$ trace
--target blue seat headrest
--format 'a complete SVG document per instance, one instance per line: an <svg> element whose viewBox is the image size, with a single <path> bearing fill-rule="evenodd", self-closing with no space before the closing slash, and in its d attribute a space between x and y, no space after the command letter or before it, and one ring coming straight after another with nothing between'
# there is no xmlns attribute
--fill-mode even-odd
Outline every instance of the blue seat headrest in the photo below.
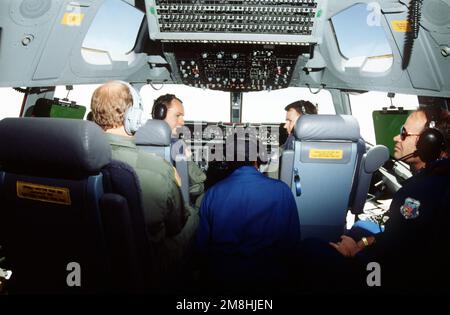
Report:
<svg viewBox="0 0 450 315"><path fill-rule="evenodd" d="M67 174L74 174L93 173L97 172L111 161L111 149L103 130L93 122L73 119L53 118L6 118L0 121L0 165L4 168L12 168L16 170L36 173L48 171L55 173L61 172Z"/></svg>
<svg viewBox="0 0 450 315"><path fill-rule="evenodd" d="M135 134L135 141L136 145L161 146L170 146L171 142L171 130L169 125L165 121L161 120L149 119Z"/></svg>
<svg viewBox="0 0 450 315"><path fill-rule="evenodd" d="M357 142L360 137L360 129L357 121L352 115L302 115L296 122L294 135L296 139L306 141L317 141L336 140Z"/></svg>

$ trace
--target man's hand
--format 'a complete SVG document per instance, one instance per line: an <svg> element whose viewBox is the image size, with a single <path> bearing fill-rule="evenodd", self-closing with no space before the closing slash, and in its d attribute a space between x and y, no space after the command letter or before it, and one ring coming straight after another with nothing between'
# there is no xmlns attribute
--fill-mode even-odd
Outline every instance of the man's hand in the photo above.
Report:
<svg viewBox="0 0 450 315"><path fill-rule="evenodd" d="M354 257L361 249L355 241L350 237L343 235L341 237L341 241L336 243L330 242L329 244L332 246L344 256L347 257Z"/></svg>

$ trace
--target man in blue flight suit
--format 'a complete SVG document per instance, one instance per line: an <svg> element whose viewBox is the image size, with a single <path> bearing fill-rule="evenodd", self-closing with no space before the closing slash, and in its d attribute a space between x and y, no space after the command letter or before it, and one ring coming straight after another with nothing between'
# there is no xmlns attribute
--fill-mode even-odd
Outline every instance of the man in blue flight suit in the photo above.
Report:
<svg viewBox="0 0 450 315"><path fill-rule="evenodd" d="M416 293L425 290L450 288L449 236L447 231L450 217L450 116L448 111L428 107L419 109L410 115L402 128L401 133L394 138L395 144L395 157L409 163L415 175L403 183L403 187L395 194L388 213L389 219L386 224L385 232L374 236L362 237L360 241L343 235L340 242L330 244L346 257L357 256L367 262L372 261L379 262L381 269L381 281L382 287L393 289L409 289Z"/></svg>
<svg viewBox="0 0 450 315"><path fill-rule="evenodd" d="M227 141L226 150L227 162L234 171L226 178L213 186L206 193L200 208L200 223L197 234L197 249L204 259L208 269L205 276L208 282L216 287L236 290L254 288L281 288L273 284L283 282L288 275L286 261L290 255L295 255L300 238L300 226L296 204L291 191L287 185L281 181L268 178L258 171L257 145L256 141L239 139L235 137L234 141Z"/></svg>

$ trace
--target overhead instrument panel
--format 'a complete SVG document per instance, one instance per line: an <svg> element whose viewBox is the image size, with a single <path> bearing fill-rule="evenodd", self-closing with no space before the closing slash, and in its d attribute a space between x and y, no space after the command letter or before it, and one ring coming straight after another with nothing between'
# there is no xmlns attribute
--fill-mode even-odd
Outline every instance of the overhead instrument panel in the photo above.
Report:
<svg viewBox="0 0 450 315"><path fill-rule="evenodd" d="M172 52L175 58L176 68L180 83L190 86L216 90L242 92L281 89L288 87L294 73L298 58L303 53L310 53L309 46L290 46L256 45L240 45L198 44L194 46L184 43L164 44L165 52Z"/></svg>
<svg viewBox="0 0 450 315"><path fill-rule="evenodd" d="M321 37L323 26L326 1L320 0L252 0L248 1L226 0L145 0L148 19L150 38L154 40L160 40L168 42L234 43L244 44L299 45L321 44Z"/></svg>

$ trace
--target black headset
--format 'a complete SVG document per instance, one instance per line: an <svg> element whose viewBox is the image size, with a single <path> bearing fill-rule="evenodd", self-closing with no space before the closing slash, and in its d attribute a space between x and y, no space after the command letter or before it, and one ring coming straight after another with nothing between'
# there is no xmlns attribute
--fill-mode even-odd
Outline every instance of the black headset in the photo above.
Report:
<svg viewBox="0 0 450 315"><path fill-rule="evenodd" d="M305 106L304 105L303 103L300 107L301 109L302 115L307 115Z"/></svg>
<svg viewBox="0 0 450 315"><path fill-rule="evenodd" d="M174 99L179 101L181 104L181 102L175 95L171 94L166 94L157 98L154 102L154 104L152 110L152 118L158 120L163 120L167 117L168 107Z"/></svg>
<svg viewBox="0 0 450 315"><path fill-rule="evenodd" d="M156 101L155 102L152 109L152 118L155 119L159 120L163 120L166 118L167 114L167 107L164 103Z"/></svg>
<svg viewBox="0 0 450 315"><path fill-rule="evenodd" d="M306 104L309 104L313 106L315 113L314 112L310 114L313 114L317 113L317 108L313 103L308 101L300 100L299 103L298 109L299 109L302 115L307 115L309 114L307 109Z"/></svg>
<svg viewBox="0 0 450 315"><path fill-rule="evenodd" d="M431 120L428 125L425 129L420 135L416 145L417 149L416 153L424 163L429 163L436 160L440 157L441 152L445 150L445 138L442 132L435 127L436 124L434 120Z"/></svg>

